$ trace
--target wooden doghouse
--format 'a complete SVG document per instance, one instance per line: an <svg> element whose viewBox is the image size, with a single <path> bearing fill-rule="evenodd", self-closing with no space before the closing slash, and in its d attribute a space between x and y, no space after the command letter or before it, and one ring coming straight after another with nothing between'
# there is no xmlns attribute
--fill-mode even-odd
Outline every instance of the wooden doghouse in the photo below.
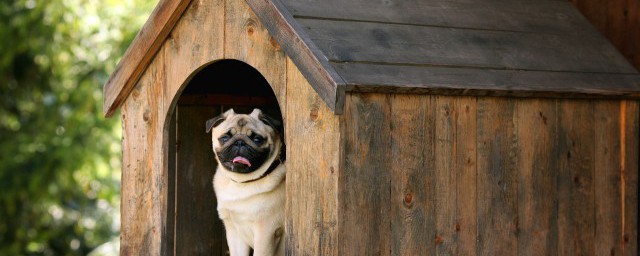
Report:
<svg viewBox="0 0 640 256"><path fill-rule="evenodd" d="M123 155L121 251L123 255L223 255L226 249L223 227L217 217L211 180L215 167L205 120L230 107L247 110L259 106L284 119L287 159L286 249L292 255L637 255L640 76L605 39L596 32L568 1L436 0L424 1L310 0L162 0L105 86L105 114L110 117L119 107L123 126Z"/></svg>

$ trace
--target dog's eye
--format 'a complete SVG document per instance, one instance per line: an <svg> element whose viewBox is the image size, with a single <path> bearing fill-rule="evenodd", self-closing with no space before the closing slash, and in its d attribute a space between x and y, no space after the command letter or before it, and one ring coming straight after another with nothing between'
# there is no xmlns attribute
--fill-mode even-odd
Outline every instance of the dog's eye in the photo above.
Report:
<svg viewBox="0 0 640 256"><path fill-rule="evenodd" d="M254 138L253 136L253 142L258 145L262 144L264 142L264 138L258 135L257 134Z"/></svg>
<svg viewBox="0 0 640 256"><path fill-rule="evenodd" d="M227 134L224 135L223 134L220 138L219 136L219 140L221 143L222 144L226 143L231 137Z"/></svg>

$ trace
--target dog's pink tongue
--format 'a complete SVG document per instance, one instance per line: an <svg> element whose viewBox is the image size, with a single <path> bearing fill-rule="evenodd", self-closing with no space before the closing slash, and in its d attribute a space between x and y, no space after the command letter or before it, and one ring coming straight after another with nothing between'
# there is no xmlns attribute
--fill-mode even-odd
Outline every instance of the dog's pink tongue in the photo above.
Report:
<svg viewBox="0 0 640 256"><path fill-rule="evenodd" d="M232 161L234 163L240 163L246 165L248 166L246 167L251 167L251 163L246 158L239 156L235 157Z"/></svg>

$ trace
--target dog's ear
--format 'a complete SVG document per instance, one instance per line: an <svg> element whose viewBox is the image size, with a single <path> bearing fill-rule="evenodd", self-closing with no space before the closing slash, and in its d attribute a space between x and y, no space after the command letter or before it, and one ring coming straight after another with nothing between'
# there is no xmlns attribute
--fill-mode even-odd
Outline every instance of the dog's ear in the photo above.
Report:
<svg viewBox="0 0 640 256"><path fill-rule="evenodd" d="M226 120L228 116L235 113L233 109L229 109L229 110L216 117L213 118L206 121L206 133L208 133L210 132L212 128L217 126L221 123Z"/></svg>
<svg viewBox="0 0 640 256"><path fill-rule="evenodd" d="M261 112L259 114L259 119L267 125L271 127L276 131L279 133L282 133L283 131L282 123L279 121Z"/></svg>

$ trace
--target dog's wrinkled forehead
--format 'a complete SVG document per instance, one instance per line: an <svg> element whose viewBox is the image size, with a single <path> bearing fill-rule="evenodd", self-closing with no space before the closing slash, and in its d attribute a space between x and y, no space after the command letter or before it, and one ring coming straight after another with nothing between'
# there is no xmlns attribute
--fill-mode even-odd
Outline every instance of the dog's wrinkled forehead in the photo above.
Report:
<svg viewBox="0 0 640 256"><path fill-rule="evenodd" d="M261 118L262 114L261 110L255 108L251 114L236 114L233 109L230 109L218 117L209 120L207 123L207 131L211 129L213 130L213 138L217 137L223 134L230 133L234 135L238 133L249 136L254 133L257 133L265 137L271 134L273 128L267 124L265 124Z"/></svg>

